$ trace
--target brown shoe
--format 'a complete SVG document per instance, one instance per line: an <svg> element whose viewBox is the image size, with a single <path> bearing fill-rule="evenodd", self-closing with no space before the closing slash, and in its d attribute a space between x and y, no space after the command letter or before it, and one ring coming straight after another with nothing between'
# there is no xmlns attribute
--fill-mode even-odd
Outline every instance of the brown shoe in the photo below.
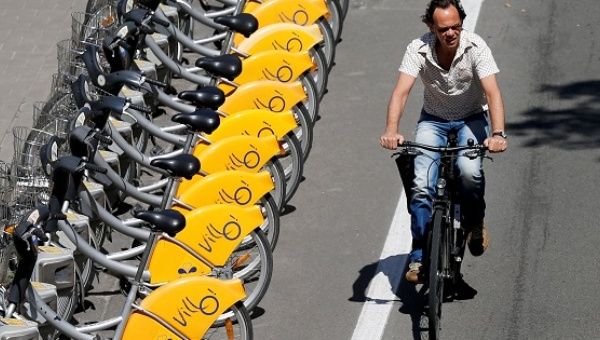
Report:
<svg viewBox="0 0 600 340"><path fill-rule="evenodd" d="M469 234L467 238L467 243L470 251L473 256L480 256L485 252L489 245L489 237L487 229L483 223L479 225L472 227Z"/></svg>
<svg viewBox="0 0 600 340"><path fill-rule="evenodd" d="M415 284L422 284L423 282L421 273L422 263L420 262L412 262L409 264L409 268L405 275L405 278L407 282Z"/></svg>

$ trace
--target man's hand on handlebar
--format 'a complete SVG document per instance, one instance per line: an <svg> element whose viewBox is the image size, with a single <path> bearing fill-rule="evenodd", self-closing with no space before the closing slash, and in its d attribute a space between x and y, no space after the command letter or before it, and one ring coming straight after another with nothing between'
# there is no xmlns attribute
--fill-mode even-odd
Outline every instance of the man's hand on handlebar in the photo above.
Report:
<svg viewBox="0 0 600 340"><path fill-rule="evenodd" d="M504 152L507 149L508 145L507 141L505 138L496 135L485 139L483 143L483 145L487 147L489 152L494 153Z"/></svg>
<svg viewBox="0 0 600 340"><path fill-rule="evenodd" d="M392 150L395 150L400 144L404 143L405 138L404 137L404 136L396 132L385 132L380 138L380 145L384 148Z"/></svg>

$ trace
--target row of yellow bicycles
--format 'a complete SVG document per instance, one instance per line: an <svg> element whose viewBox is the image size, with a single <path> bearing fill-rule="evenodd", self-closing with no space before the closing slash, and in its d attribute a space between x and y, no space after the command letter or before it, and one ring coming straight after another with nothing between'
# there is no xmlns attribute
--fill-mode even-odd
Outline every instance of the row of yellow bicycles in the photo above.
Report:
<svg viewBox="0 0 600 340"><path fill-rule="evenodd" d="M280 232L280 217L298 190L313 141L313 128L321 116L320 103L327 91L327 79L334 66L336 45L340 42L348 1L328 0L89 0L84 12L72 14L72 36L57 44L58 68L47 100L34 104L34 126L14 128L15 152L13 161L0 164L0 199L3 230L0 240L0 284L1 300L0 337L7 339L71 338L76 339L120 338L133 339L253 339L251 312L266 294L273 274L273 254ZM110 315L90 316L89 295L96 279L117 281L120 293L110 297Z"/></svg>

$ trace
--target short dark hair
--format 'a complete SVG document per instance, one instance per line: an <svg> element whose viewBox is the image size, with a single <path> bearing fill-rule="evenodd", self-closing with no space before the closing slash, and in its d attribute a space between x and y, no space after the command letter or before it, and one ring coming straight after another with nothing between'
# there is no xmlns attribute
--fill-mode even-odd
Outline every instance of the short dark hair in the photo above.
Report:
<svg viewBox="0 0 600 340"><path fill-rule="evenodd" d="M460 17L461 21L464 21L466 14L461 4L460 5L460 0L431 0L426 9L425 13L422 17L422 21L427 24L433 24L433 14L436 9L439 8L445 9L452 5L457 9Z"/></svg>

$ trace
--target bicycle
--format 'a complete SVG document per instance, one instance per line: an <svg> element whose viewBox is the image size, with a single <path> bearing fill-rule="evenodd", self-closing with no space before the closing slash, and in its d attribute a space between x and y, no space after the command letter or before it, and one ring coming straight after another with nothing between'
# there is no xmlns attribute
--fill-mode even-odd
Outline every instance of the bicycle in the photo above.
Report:
<svg viewBox="0 0 600 340"><path fill-rule="evenodd" d="M457 157L464 157L472 159L485 156L486 147L482 145L476 145L473 140L469 139L467 145L458 145L456 132L452 131L448 137L448 142L446 146L435 146L406 141L399 146L403 149L393 155L411 158L408 163L406 159L398 161L405 188L410 192L410 185L413 174L406 173L413 170L411 166L401 166L408 164L415 156L423 154L421 150L436 152L441 154L438 166L438 176L433 201L432 218L427 232L424 253L423 273L426 273L425 284L428 288L428 302L429 336L431 340L440 339L442 308L442 302L449 292L445 290L445 283L455 286L462 278L461 269L468 233L461 224L461 216L460 203L458 199L458 175L455 170Z"/></svg>

